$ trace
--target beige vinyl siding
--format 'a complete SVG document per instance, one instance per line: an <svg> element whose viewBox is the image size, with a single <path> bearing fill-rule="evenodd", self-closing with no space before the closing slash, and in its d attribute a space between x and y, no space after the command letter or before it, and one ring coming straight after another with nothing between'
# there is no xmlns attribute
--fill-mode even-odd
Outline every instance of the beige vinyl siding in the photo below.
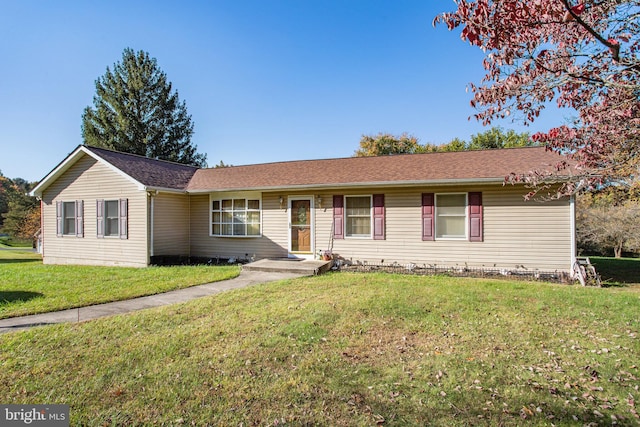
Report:
<svg viewBox="0 0 640 427"><path fill-rule="evenodd" d="M190 195L191 225L191 256L212 258L216 257L227 258L233 257L237 258L254 257L258 259L274 257L286 257L288 245L288 230L287 209L280 209L279 196L275 194L262 193L262 236L256 237L224 237L210 236L210 212L210 195Z"/></svg>
<svg viewBox="0 0 640 427"><path fill-rule="evenodd" d="M208 210L209 206L209 197L207 194L189 195L190 234L190 248L191 256L198 257L209 257L219 255L213 252L209 245L209 214Z"/></svg>
<svg viewBox="0 0 640 427"><path fill-rule="evenodd" d="M189 200L188 196L183 194L162 193L153 196L153 245L152 255L157 256L178 255L185 256L189 256Z"/></svg>
<svg viewBox="0 0 640 427"><path fill-rule="evenodd" d="M142 191L130 180L89 156L83 156L43 192L42 198L43 214L43 262L49 264L121 265L141 267L148 265L147 246L147 226L146 193ZM96 199L112 200L128 199L128 239L124 240L117 237L97 238ZM84 200L84 237L66 236L56 237L56 204L57 200L62 201Z"/></svg>
<svg viewBox="0 0 640 427"><path fill-rule="evenodd" d="M287 256L289 240L287 197L313 195L315 202L314 244L315 252L330 250L335 254L348 260L372 263L411 263L426 265L513 268L517 266L547 271L569 271L572 257L571 250L572 229L569 200L542 203L523 199L526 190L521 187L505 187L498 185L481 187L441 187L366 189L343 189L339 191L262 193L263 237L257 238L209 237L209 195L191 196L191 235L192 255L211 257L243 257L247 254L259 258ZM426 192L441 193L466 193L470 191L481 191L483 199L483 242L470 242L466 240L448 240L422 241L421 195ZM385 241L371 238L358 238L332 239L333 194L348 195L385 194ZM281 195L284 200L283 207L278 203Z"/></svg>
<svg viewBox="0 0 640 427"><path fill-rule="evenodd" d="M569 271L571 264L571 243L572 235L569 200L542 203L522 200L526 191L521 187L499 187L480 188L458 187L424 188L417 190L389 189L370 192L358 191L342 191L336 194L362 194L385 193L386 240L348 238L333 241L332 252L349 260L374 263L384 262L413 263L420 265L491 267L514 268L521 265L528 269ZM421 241L421 193L426 192L441 193L464 192L481 190L483 199L484 242L470 242L466 240L449 240ZM321 249L330 246L332 209L316 210L317 248ZM332 196L322 198L332 205Z"/></svg>

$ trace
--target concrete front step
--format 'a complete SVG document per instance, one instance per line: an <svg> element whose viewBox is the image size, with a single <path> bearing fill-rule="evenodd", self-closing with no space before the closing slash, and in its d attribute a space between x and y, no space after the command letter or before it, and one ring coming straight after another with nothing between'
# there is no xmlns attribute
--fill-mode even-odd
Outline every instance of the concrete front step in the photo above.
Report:
<svg viewBox="0 0 640 427"><path fill-rule="evenodd" d="M286 258L281 259L263 259L243 265L242 269L246 271L280 272L292 273L304 275L319 275L329 270L333 261L307 260L298 260Z"/></svg>

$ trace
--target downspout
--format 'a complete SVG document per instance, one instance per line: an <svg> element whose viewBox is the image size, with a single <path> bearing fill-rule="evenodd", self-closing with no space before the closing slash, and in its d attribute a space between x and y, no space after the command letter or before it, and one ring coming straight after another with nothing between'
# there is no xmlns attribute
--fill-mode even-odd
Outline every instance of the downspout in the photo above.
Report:
<svg viewBox="0 0 640 427"><path fill-rule="evenodd" d="M157 191L147 191L150 200L150 204L149 232L149 263L150 265L151 259L154 255L154 205L155 205L154 201Z"/></svg>
<svg viewBox="0 0 640 427"><path fill-rule="evenodd" d="M577 252L576 229L576 204L575 195L570 195L570 218L571 240L571 264L569 269L571 277L574 278L574 266L576 262Z"/></svg>
<svg viewBox="0 0 640 427"><path fill-rule="evenodd" d="M41 223L40 230L40 236L39 251L42 259L44 262L44 203L41 197L36 197L39 199L40 203L40 225Z"/></svg>
<svg viewBox="0 0 640 427"><path fill-rule="evenodd" d="M150 251L150 256L154 256L154 207L155 195L151 195L151 202L150 211L151 215L150 222L150 242L151 246Z"/></svg>
<svg viewBox="0 0 640 427"><path fill-rule="evenodd" d="M191 213L191 197L188 193L187 195L188 205L188 254L189 260L191 257L192 248L191 243L191 220L192 222Z"/></svg>

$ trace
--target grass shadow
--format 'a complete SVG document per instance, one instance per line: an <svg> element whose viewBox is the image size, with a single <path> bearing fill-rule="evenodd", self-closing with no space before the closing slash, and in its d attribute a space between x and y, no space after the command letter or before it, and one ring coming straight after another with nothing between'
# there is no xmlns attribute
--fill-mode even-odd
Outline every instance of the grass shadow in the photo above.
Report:
<svg viewBox="0 0 640 427"><path fill-rule="evenodd" d="M17 302L25 302L35 298L43 297L43 294L39 292L23 291L0 291L0 304L3 304Z"/></svg>
<svg viewBox="0 0 640 427"><path fill-rule="evenodd" d="M39 262L42 260L30 258L19 259L21 258L8 258L6 259L0 259L0 264L24 263L33 262Z"/></svg>
<svg viewBox="0 0 640 427"><path fill-rule="evenodd" d="M632 258L622 258L590 257L592 263L600 275L603 282L603 286L607 287L624 286L638 284L640 283L640 260Z"/></svg>

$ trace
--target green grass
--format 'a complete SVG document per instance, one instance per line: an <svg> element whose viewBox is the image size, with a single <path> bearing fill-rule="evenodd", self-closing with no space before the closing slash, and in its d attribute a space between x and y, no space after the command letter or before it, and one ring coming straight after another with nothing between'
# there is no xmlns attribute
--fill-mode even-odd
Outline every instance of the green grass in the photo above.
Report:
<svg viewBox="0 0 640 427"><path fill-rule="evenodd" d="M640 258L621 258L597 257L590 257L591 262L596 267L596 271L600 274L603 281L609 285L640 284Z"/></svg>
<svg viewBox="0 0 640 427"><path fill-rule="evenodd" d="M206 266L192 266L133 268L54 265L43 265L38 254L14 250L0 251L0 318L4 318L53 311L127 299L231 278L240 274L237 266L210 267Z"/></svg>
<svg viewBox="0 0 640 427"><path fill-rule="evenodd" d="M2 236L0 239L0 247L11 247L28 248L32 248L33 242L32 240L17 239L12 237L6 236Z"/></svg>
<svg viewBox="0 0 640 427"><path fill-rule="evenodd" d="M500 280L338 273L249 287L177 305L82 323L50 326L0 335L0 395L4 403L59 403L71 405L71 425L363 425L569 425L638 425L640 372L640 287L598 288Z"/></svg>
<svg viewBox="0 0 640 427"><path fill-rule="evenodd" d="M0 250L0 264L4 264L18 262L27 262L29 261L34 262L41 261L41 255L31 250L13 249L14 248L7 250Z"/></svg>

